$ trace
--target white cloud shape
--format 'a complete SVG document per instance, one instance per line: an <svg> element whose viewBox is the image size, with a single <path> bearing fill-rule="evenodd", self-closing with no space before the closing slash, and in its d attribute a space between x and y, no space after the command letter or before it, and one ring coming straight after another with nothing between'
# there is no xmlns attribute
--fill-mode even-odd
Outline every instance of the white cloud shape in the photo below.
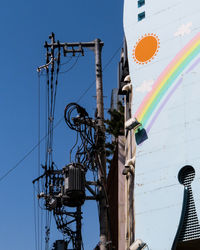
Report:
<svg viewBox="0 0 200 250"><path fill-rule="evenodd" d="M190 33L191 32L192 22L189 22L189 23L181 25L178 29L174 34L175 37L182 36L183 36Z"/></svg>
<svg viewBox="0 0 200 250"><path fill-rule="evenodd" d="M136 89L137 92L142 92L142 93L151 91L153 83L154 83L154 80L144 80L142 84L138 87Z"/></svg>

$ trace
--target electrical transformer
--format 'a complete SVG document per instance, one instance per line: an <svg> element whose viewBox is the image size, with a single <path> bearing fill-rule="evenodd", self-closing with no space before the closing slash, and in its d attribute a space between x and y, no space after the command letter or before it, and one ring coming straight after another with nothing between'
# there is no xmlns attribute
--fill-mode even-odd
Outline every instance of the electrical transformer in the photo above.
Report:
<svg viewBox="0 0 200 250"><path fill-rule="evenodd" d="M64 176L64 183L62 201L63 205L71 207L75 207L83 205L83 204L85 200L85 172L84 168L81 164L77 163L72 163L63 168Z"/></svg>

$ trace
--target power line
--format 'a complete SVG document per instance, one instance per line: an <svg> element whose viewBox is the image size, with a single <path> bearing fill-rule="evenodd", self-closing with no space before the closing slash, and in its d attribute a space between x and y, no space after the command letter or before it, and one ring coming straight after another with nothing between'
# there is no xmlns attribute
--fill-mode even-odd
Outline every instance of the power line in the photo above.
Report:
<svg viewBox="0 0 200 250"><path fill-rule="evenodd" d="M60 64L62 66L67 64L71 61L73 57L77 57L72 55L71 55L69 59L65 62Z"/></svg>
<svg viewBox="0 0 200 250"><path fill-rule="evenodd" d="M44 136L38 143L33 146L31 150L26 153L15 165L8 170L5 174L0 177L0 182L5 178L21 164L34 150L38 148L38 147L47 137L50 132L49 130L49 133ZM120 45L105 65L103 69L102 68L102 72L105 71L117 54L121 48L123 44L122 42ZM77 102L78 103L86 94L94 84L97 81L95 80L94 80L78 99ZM58 120L58 121L52 129L53 130L60 124L63 119L63 116L62 118Z"/></svg>
<svg viewBox="0 0 200 250"><path fill-rule="evenodd" d="M35 238L35 249L38 250L38 246L37 241L38 243L37 234L37 230L36 215L36 211L35 196L36 198L35 193L35 188L33 183L33 196L34 210L34 232L35 236L34 234Z"/></svg>
<svg viewBox="0 0 200 250"><path fill-rule="evenodd" d="M3 175L0 178L0 182L6 177L15 169L31 154L46 138L49 135L45 135L36 145L32 147L32 149L25 154L18 162ZM56 124L53 129L54 129L60 124L63 119L62 117Z"/></svg>
<svg viewBox="0 0 200 250"><path fill-rule="evenodd" d="M103 68L102 71L103 72L105 71L115 57L121 48L122 48L123 42L121 44L114 53ZM91 88L96 82L96 78L88 87L79 98L77 101L77 103L80 101Z"/></svg>
<svg viewBox="0 0 200 250"><path fill-rule="evenodd" d="M67 70L59 72L61 74L66 73L73 69L74 67L77 63L80 56L80 53L76 58L75 62L70 66Z"/></svg>

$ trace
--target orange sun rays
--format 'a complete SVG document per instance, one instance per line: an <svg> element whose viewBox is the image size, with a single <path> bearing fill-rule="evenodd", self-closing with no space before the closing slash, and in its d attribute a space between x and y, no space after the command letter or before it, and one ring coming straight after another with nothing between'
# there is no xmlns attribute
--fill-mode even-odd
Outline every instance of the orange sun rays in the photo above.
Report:
<svg viewBox="0 0 200 250"><path fill-rule="evenodd" d="M154 59L154 58L157 54L160 47L160 44L158 36L152 33L147 33L149 34L146 34L139 39L134 47L133 52L133 58L136 63L141 64L146 64L152 60Z"/></svg>

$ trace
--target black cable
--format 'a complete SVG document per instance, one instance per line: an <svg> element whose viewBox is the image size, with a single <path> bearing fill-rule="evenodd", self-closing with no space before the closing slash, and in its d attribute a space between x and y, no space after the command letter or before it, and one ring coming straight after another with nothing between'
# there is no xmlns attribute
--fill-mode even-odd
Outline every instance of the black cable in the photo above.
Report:
<svg viewBox="0 0 200 250"><path fill-rule="evenodd" d="M40 140L40 72L38 72L38 176L40 176L40 142L39 144ZM40 188L39 183L38 181L38 189L40 193Z"/></svg>
<svg viewBox="0 0 200 250"><path fill-rule="evenodd" d="M38 72L38 176L40 176L40 142L39 144L40 140L40 72ZM42 238L41 240L39 236L40 230L40 225L39 221L40 223L39 214L39 201L38 199L37 210L37 222L38 238L38 250L40 249L39 244L40 246L40 239L41 241L42 243ZM39 192L40 192L40 182L37 183Z"/></svg>
<svg viewBox="0 0 200 250"><path fill-rule="evenodd" d="M38 250L37 237L37 231L36 216L36 210L35 199L36 195L35 197L35 192L34 183L33 185L33 196L34 210L34 226L35 240L35 249Z"/></svg>
<svg viewBox="0 0 200 250"><path fill-rule="evenodd" d="M71 161L71 155L73 150L76 146L78 142L78 131L77 133L76 140L74 145L73 146L70 151L70 163Z"/></svg>
<svg viewBox="0 0 200 250"><path fill-rule="evenodd" d="M123 41L121 44L114 53L105 65L102 70L102 72L105 71L110 64L117 54L121 49L123 45Z"/></svg>
<svg viewBox="0 0 200 250"><path fill-rule="evenodd" d="M51 88L50 99L48 102L48 107L49 111L48 118L48 129L50 132L48 142L49 140L47 151L46 153L48 158L48 165L47 169L50 170L53 166L52 167L53 161L53 155L52 151L53 143L53 130L55 110L56 98L58 81L58 77L60 61L60 50L59 48L58 55L58 56L56 60L57 62L56 70L55 69L55 64L52 65L51 72ZM54 71L56 71L56 78L55 80L54 78ZM54 55L54 51L53 50L52 55ZM49 93L48 94L49 96Z"/></svg>
<svg viewBox="0 0 200 250"><path fill-rule="evenodd" d="M32 149L25 154L18 162L3 175L0 178L0 182L7 176L22 163L36 148L37 150L38 145L40 144L47 138L48 134L46 134L40 141L40 142L36 144L36 145L32 147ZM60 124L63 119L62 117L56 124L53 129L54 129Z"/></svg>
<svg viewBox="0 0 200 250"><path fill-rule="evenodd" d="M45 236L46 234L45 239L45 250L49 250L49 246L50 232L50 223L51 219L50 217L50 213L47 209L46 211L46 223L45 230L46 228Z"/></svg>
<svg viewBox="0 0 200 250"><path fill-rule="evenodd" d="M47 82L46 89L46 117L45 122L46 120L46 133L48 136L49 133L49 129L48 131L49 125L49 81L50 83L49 78L49 68L47 68L46 71L46 84ZM45 153L46 151L45 163L45 167L46 169L44 170L47 170L48 153L49 141L49 135L48 137L47 135L46 142L46 146ZM49 57L48 48L47 49L47 62L49 61Z"/></svg>
<svg viewBox="0 0 200 250"><path fill-rule="evenodd" d="M73 69L74 67L77 63L80 56L80 53L76 58L75 62L73 63L71 67L70 67L66 70L65 71L61 71L60 74L66 73Z"/></svg>
<svg viewBox="0 0 200 250"><path fill-rule="evenodd" d="M103 68L102 71L103 72L105 71L112 61L117 54L120 50L122 48L123 42L121 44L114 53ZM77 101L78 104L79 102L91 88L96 82L96 80L94 80L83 93L79 98Z"/></svg>
<svg viewBox="0 0 200 250"><path fill-rule="evenodd" d="M48 132L40 141L40 142L33 146L31 150L26 153L15 165L8 170L5 174L0 177L0 182L6 177L14 170L29 156L39 145L42 142L48 137ZM102 71L103 71L107 68L114 58L119 50L120 50L122 45L120 45L120 47L116 50L112 56L106 64ZM77 102L79 102L85 95L93 85L96 81L95 79L89 86L78 99ZM54 129L60 124L63 119L63 116L56 124L53 128Z"/></svg>
<svg viewBox="0 0 200 250"><path fill-rule="evenodd" d="M80 107L79 105L74 103L69 103L71 104L68 104L65 110L65 120L68 126L77 131L80 133L80 136L82 140L82 144L81 146L82 148L80 150L80 145L77 152L78 155L82 154L84 158L81 161L82 164L85 159L84 165L86 165L86 161L89 160L91 160L91 155L92 155L88 148L88 143L90 143L88 139L90 136L93 140L94 136L93 137L92 133L90 125L89 127L90 123L87 127L86 125L84 130L79 128L79 121L78 119L76 122L71 118L72 112L73 111ZM111 224L109 208L109 202L106 188L103 182L102 181L102 186L103 190L106 200L107 210L107 214L109 230L110 232ZM102 176L105 176L105 173L103 168L101 164L101 160L99 154L101 152L96 152L97 157L96 161L98 162L99 169L101 173ZM84 119L84 116L79 116L79 119L81 118L81 120L80 122L87 124L86 121L86 119ZM91 144L95 144L96 147L96 145L95 141L92 141L91 140ZM99 211L99 205L97 202L98 206L98 213ZM96 132L98 136L98 131L96 131ZM98 138L95 139L97 139L96 141L98 141ZM88 165L89 167L89 162Z"/></svg>
<svg viewBox="0 0 200 250"><path fill-rule="evenodd" d="M64 63L60 63L61 67L62 66L67 64L72 60L73 56L72 54L69 59L65 62Z"/></svg>
<svg viewBox="0 0 200 250"><path fill-rule="evenodd" d="M49 102L50 109L49 118L48 116L49 123L48 127L50 131L49 136L49 143L48 152L49 160L48 158L49 162L48 169L49 171L52 166L52 153L53 137L53 129L52 131L53 125L53 118L54 120L53 113L53 107L54 99L53 101L54 93L54 75L53 77L54 69L54 61L53 64L51 68L51 75L50 80L51 78L50 84L51 82L50 93L50 104ZM52 56L54 52L51 52L52 54ZM51 50L53 51L53 49Z"/></svg>
<svg viewBox="0 0 200 250"><path fill-rule="evenodd" d="M40 240L41 242L40 235L40 224L39 209L39 200L38 198L37 205L37 232L38 236L37 234L38 240L38 250L40 250Z"/></svg>
<svg viewBox="0 0 200 250"><path fill-rule="evenodd" d="M40 229L41 229L40 235L41 241L41 250L42 250L43 246L42 248L42 244L43 240L42 242L43 236L43 211L41 208L41 225Z"/></svg>
<svg viewBox="0 0 200 250"><path fill-rule="evenodd" d="M59 70L60 62L60 52L59 50L57 61L57 66L56 75L55 86L54 97L53 112L53 118L55 114L55 110L56 98L57 91L58 79Z"/></svg>
<svg viewBox="0 0 200 250"><path fill-rule="evenodd" d="M81 163L81 164L85 166L88 171L88 169L92 170L96 169L95 165L93 164L94 160L94 156L97 148L96 141L96 124L88 115L88 114L85 109L76 103L70 103L66 106L65 110L64 115L66 123L68 127L74 130L78 133L80 134L81 143L78 147L77 151L75 155L75 162ZM74 149L74 145L70 152ZM76 140L75 147L77 143L77 141ZM70 160L71 162L71 158L70 156Z"/></svg>

